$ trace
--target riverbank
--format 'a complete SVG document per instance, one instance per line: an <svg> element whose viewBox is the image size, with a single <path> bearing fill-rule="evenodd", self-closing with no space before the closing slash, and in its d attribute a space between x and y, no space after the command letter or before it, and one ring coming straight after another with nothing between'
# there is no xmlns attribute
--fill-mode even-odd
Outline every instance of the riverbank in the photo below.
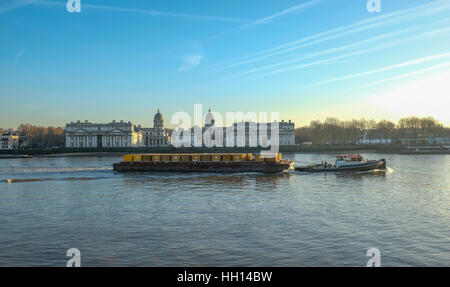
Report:
<svg viewBox="0 0 450 287"><path fill-rule="evenodd" d="M189 148L162 147L158 148L106 148L100 149L96 148L80 149L65 148L49 149L28 149L8 151L0 151L0 158L25 155L44 157L73 156L115 156L130 153L258 153L264 149L258 148ZM381 145L377 146L371 145L361 145L333 146L329 145L317 146L303 146L298 145L294 146L281 146L279 151L282 153L331 153L335 154L340 153L367 153L402 154L450 154L450 149L446 148L432 147L425 147L411 148L401 145Z"/></svg>

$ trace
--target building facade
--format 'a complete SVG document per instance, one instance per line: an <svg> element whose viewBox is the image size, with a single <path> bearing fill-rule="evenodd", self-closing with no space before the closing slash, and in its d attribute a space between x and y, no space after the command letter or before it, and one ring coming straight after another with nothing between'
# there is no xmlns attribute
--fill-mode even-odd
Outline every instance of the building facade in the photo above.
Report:
<svg viewBox="0 0 450 287"><path fill-rule="evenodd" d="M140 128L140 133L141 131L143 139L142 142L142 146L147 147L166 147L171 145L171 130L166 129L164 126L164 118L159 109L158 110L154 117L154 121L153 128Z"/></svg>
<svg viewBox="0 0 450 287"><path fill-rule="evenodd" d="M1 133L0 140L0 150L9 150L18 149L20 144L19 139L20 138L19 135L13 132L3 132L5 133Z"/></svg>
<svg viewBox="0 0 450 287"><path fill-rule="evenodd" d="M65 135L66 133L66 148L109 148L132 147L159 147L170 146L171 142L170 133L172 132L164 127L164 118L159 109L154 118L154 124L153 128L144 128L137 126L130 122L118 121L114 121L104 124L77 121L66 124Z"/></svg>
<svg viewBox="0 0 450 287"><path fill-rule="evenodd" d="M142 138L142 133L136 130L135 125L130 122L119 121L121 122L114 121L104 124L77 121L66 124L65 135L66 133L66 148L106 148L129 147L137 147L141 146Z"/></svg>
<svg viewBox="0 0 450 287"><path fill-rule="evenodd" d="M222 147L253 147L260 146L267 147L269 143L259 141L261 140L260 133L261 129L266 130L267 140L272 139L272 127L271 123L242 122L238 123L234 123L233 126L222 128L220 134L216 131L211 134L211 139L216 141L216 147L219 137L223 137L222 142ZM287 122L284 121L278 122L278 129L279 145L284 146L295 145L295 124L290 120ZM201 130L201 136L203 137L205 130L215 125L215 120L213 115L210 110L205 117L205 125L203 128L195 127L197 128L192 128L186 131L184 136L190 137L190 142L191 146L198 146L202 143L207 146L202 138L197 137L194 129ZM233 132L232 143L227 143L227 133ZM177 133L181 133L180 129Z"/></svg>

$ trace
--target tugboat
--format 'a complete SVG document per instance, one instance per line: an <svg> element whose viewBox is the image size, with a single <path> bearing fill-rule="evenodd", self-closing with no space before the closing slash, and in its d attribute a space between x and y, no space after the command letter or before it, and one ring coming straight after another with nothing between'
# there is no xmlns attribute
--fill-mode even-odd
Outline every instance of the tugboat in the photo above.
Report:
<svg viewBox="0 0 450 287"><path fill-rule="evenodd" d="M386 170L386 159L374 160L366 160L363 155L338 155L335 164L331 164L324 162L317 164L310 165L302 167L295 167L295 171L310 172L330 172L353 171L358 171L381 170Z"/></svg>
<svg viewBox="0 0 450 287"><path fill-rule="evenodd" d="M113 170L121 172L125 172L129 171L133 172L142 171L167 172L224 172L228 173L245 172L253 172L276 173L293 168L294 162L282 159L282 155L280 153L264 156L260 154L253 155L252 153L203 153L201 154L135 154L125 155L123 161L118 163L113 163Z"/></svg>

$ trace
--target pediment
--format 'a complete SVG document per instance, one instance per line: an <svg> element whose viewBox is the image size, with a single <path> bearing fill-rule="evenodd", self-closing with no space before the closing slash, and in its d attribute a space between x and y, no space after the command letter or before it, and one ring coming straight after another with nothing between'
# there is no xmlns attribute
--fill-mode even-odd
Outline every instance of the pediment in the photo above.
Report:
<svg viewBox="0 0 450 287"><path fill-rule="evenodd" d="M117 134L123 134L124 132L124 131L117 129L113 129L115 130L110 131L110 133Z"/></svg>
<svg viewBox="0 0 450 287"><path fill-rule="evenodd" d="M80 133L84 134L88 132L87 131L82 129L75 129L71 132L74 133Z"/></svg>

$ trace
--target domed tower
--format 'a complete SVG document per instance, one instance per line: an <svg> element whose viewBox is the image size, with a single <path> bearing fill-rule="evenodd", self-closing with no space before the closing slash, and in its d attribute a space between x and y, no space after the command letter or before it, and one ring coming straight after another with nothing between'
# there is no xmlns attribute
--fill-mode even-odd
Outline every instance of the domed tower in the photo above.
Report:
<svg viewBox="0 0 450 287"><path fill-rule="evenodd" d="M158 111L155 115L154 118L154 130L155 130L157 135L159 136L163 136L164 134L164 119L162 113L161 115L159 108Z"/></svg>
<svg viewBox="0 0 450 287"><path fill-rule="evenodd" d="M209 109L209 110L205 117L205 128L210 128L208 127L213 126L215 125L215 121L213 113L212 114L211 109Z"/></svg>
<svg viewBox="0 0 450 287"><path fill-rule="evenodd" d="M162 113L161 115L159 108L158 111L155 115L154 118L154 128L158 128L163 129L164 127L164 119Z"/></svg>

